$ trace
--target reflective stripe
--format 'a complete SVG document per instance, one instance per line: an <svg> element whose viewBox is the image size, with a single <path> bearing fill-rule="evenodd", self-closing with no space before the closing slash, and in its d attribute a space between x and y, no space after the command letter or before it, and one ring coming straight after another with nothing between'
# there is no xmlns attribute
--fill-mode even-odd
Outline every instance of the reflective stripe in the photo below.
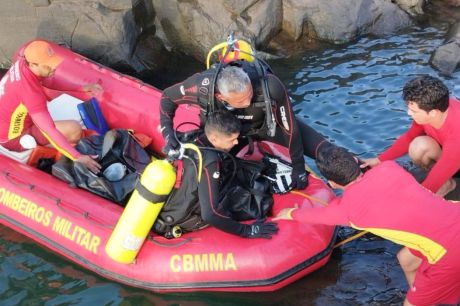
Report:
<svg viewBox="0 0 460 306"><path fill-rule="evenodd" d="M24 129L24 123L27 116L28 112L27 108L21 103L20 103L13 112L10 118L10 123L8 131L8 139L10 140L19 137Z"/></svg>
<svg viewBox="0 0 460 306"><path fill-rule="evenodd" d="M412 233L403 231L387 229L377 228L361 228L356 226L350 222L350 226L356 229L366 230L374 234L384 238L392 241L398 244L406 246L410 248L418 251L424 255L427 259L430 264L434 264L440 260L447 252L445 248L436 242L426 237Z"/></svg>

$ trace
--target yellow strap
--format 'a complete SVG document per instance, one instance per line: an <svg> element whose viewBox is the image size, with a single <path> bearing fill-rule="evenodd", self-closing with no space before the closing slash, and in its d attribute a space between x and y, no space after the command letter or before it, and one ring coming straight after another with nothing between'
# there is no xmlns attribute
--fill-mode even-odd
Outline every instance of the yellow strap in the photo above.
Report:
<svg viewBox="0 0 460 306"><path fill-rule="evenodd" d="M191 143L182 144L185 149L190 149L196 152L198 156L198 161L199 163L197 171L197 177L198 183L201 179L202 165L202 156L201 152L197 146Z"/></svg>

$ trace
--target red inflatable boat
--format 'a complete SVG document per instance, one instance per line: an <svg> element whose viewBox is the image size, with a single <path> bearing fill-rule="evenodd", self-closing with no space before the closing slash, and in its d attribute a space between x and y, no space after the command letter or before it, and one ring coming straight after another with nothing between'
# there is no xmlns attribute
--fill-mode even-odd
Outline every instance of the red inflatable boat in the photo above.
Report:
<svg viewBox="0 0 460 306"><path fill-rule="evenodd" d="M152 234L146 240L133 264L119 264L106 255L104 248L124 208L81 189L76 189L42 171L4 156L0 156L0 222L79 265L108 279L132 286L157 291L269 291L278 289L321 267L329 259L335 239L335 228L331 226L302 224L294 221L279 221L279 233L271 239L243 239L209 227L171 240ZM65 59L54 75L56 88L66 88L68 84L100 83L105 91L99 99L99 105L110 128L126 128L153 137L152 149L158 152L164 143L158 129L160 91L134 78L123 75L91 61L63 47L55 46L56 52ZM333 194L322 181L316 178L310 178L310 184L305 191L274 196L274 213L284 207L301 206L320 206L332 199ZM190 119L200 111L195 107L184 105L177 111L177 123ZM46 89L50 99L64 93ZM66 93L83 100L87 98L74 92Z"/></svg>

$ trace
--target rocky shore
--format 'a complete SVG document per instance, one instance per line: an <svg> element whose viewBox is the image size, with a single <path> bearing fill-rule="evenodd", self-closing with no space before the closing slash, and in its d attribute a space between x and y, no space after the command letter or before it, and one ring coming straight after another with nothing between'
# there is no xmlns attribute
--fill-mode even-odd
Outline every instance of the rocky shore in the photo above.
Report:
<svg viewBox="0 0 460 306"><path fill-rule="evenodd" d="M431 63L444 74L453 73L460 61L460 27L457 22L460 11L458 0L339 0L332 1L316 0L215 0L211 2L203 0L3 0L0 14L3 24L0 30L0 67L7 68L11 63L11 58L18 46L27 41L39 37L66 45L76 52L114 68L137 73L149 72L158 73L169 67L174 59L186 58L204 62L208 50L216 44L223 41L232 30L239 37L250 41L255 47L268 55L286 57L322 43L341 44L351 42L364 35L397 35L399 31L425 21L433 15L451 24L451 30L444 44L439 47L432 57Z"/></svg>

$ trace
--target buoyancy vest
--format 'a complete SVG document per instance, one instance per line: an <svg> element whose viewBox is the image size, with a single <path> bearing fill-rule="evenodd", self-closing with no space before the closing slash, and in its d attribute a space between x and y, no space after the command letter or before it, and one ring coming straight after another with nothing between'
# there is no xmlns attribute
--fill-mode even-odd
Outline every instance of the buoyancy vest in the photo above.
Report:
<svg viewBox="0 0 460 306"><path fill-rule="evenodd" d="M186 158L176 161L177 176L179 179L176 184L165 203L154 225L154 230L159 234L163 235L168 238L172 237L173 229L179 227L182 232L191 232L206 227L207 225L202 218L201 213L200 198L199 200L198 189L197 171L198 159L194 153ZM202 150L204 167L216 160L216 157L209 157L210 154L217 155L218 153L211 150ZM222 186L222 178L218 183Z"/></svg>
<svg viewBox="0 0 460 306"><path fill-rule="evenodd" d="M230 110L237 118L241 120L242 126L241 135L247 136L267 134L267 123L266 116L267 112L264 91L262 87L261 79L265 77L264 72L271 72L271 68L266 64L261 62L262 69L257 69L254 62L250 63L245 61L237 61L226 64L242 68L249 75L253 89L253 96L250 107ZM215 90L215 85L218 73L222 67L217 64L202 73L198 86L198 100L200 108L200 120L203 125L208 114L215 110L229 109L222 103L216 103L214 94ZM274 102L270 101L271 105Z"/></svg>
<svg viewBox="0 0 460 306"><path fill-rule="evenodd" d="M198 182L196 177L197 171L195 162L191 159L178 160L176 167L180 173L178 173L180 180L171 192L155 222L154 227L155 232L168 238L172 238L173 229L179 227L182 232L189 232L197 230L206 226L205 222L202 220L198 194Z"/></svg>

